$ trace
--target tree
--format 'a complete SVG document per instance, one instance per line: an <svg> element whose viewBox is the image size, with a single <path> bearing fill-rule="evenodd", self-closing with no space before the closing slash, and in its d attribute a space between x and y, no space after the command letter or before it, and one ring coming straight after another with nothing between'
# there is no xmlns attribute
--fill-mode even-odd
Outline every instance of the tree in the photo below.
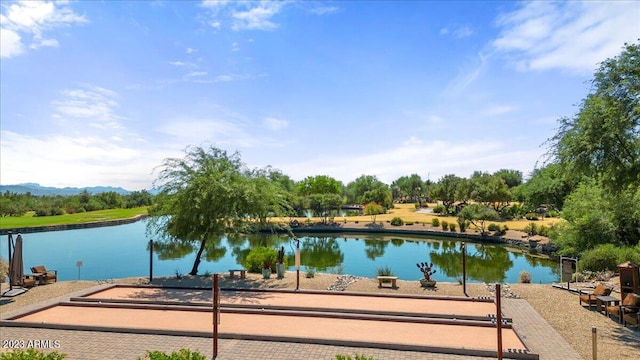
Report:
<svg viewBox="0 0 640 360"><path fill-rule="evenodd" d="M343 186L341 182L331 177L324 175L317 176L310 176L304 179L297 184L298 193L303 196L314 194L341 194Z"/></svg>
<svg viewBox="0 0 640 360"><path fill-rule="evenodd" d="M578 111L573 117L567 117L559 119L560 127L555 136L548 141L551 143L550 156L553 162L557 162L566 176L576 183L589 179L595 179L595 184L582 184L589 187L601 187L604 191L597 206L606 209L615 216L613 223L614 240L623 244L636 245L640 240L640 217L636 216L639 204L633 201L640 187L640 95L640 48L638 44L625 44L622 53L617 57L605 60L594 74L591 91L582 102ZM582 232L579 222L569 222L566 234ZM584 243L575 245L576 249L586 249L593 244L579 237L575 240ZM567 236L561 235L559 241L566 240Z"/></svg>
<svg viewBox="0 0 640 360"><path fill-rule="evenodd" d="M188 147L184 158L168 158L163 161L159 175L154 184L160 188L156 204L149 209L150 217L148 230L168 242L199 243L199 248L190 274L195 276L208 241L245 230L250 216L263 210L264 202L260 201L263 197L271 198L272 187L258 188L244 172L245 168L238 153L228 155L226 151L213 147Z"/></svg>
<svg viewBox="0 0 640 360"><path fill-rule="evenodd" d="M487 206L482 204L478 204L474 203L469 205L465 207L460 212L458 216L458 223L468 221L484 234L485 232L485 222L498 220L499 216L497 212L493 209Z"/></svg>
<svg viewBox="0 0 640 360"><path fill-rule="evenodd" d="M364 211L365 215L369 215L372 219L372 223L375 223L376 217L376 215L384 213L384 210L382 206L374 202L373 202L366 204L364 207Z"/></svg>
<svg viewBox="0 0 640 360"><path fill-rule="evenodd" d="M474 176L471 180L473 189L471 195L473 200L483 203L488 206L492 206L495 210L499 212L504 208L509 205L509 201L511 200L511 192L502 178L485 173L479 176Z"/></svg>
<svg viewBox="0 0 640 360"><path fill-rule="evenodd" d="M399 188L399 193L401 197L408 197L409 201L414 202L418 202L420 207L422 204L422 200L427 191L427 187L418 174L413 174L409 176L404 176L399 178L393 182L391 186Z"/></svg>
<svg viewBox="0 0 640 360"><path fill-rule="evenodd" d="M492 175L495 177L501 178L505 183L509 189L516 187L522 184L523 179L521 171L509 169L502 169L497 171Z"/></svg>
<svg viewBox="0 0 640 360"><path fill-rule="evenodd" d="M366 175L362 175L346 185L346 189L347 199L347 203L354 204L364 204L370 202L376 202L388 209L392 207L392 194L388 185L378 180L376 176Z"/></svg>
<svg viewBox="0 0 640 360"><path fill-rule="evenodd" d="M451 210L450 209L456 200L456 193L458 185L462 179L453 174L448 174L443 177L438 181L434 187L431 192L432 198L442 201L443 205L446 209L447 213Z"/></svg>
<svg viewBox="0 0 640 360"><path fill-rule="evenodd" d="M538 169L534 169L531 173L528 181L517 188L514 194L514 198L519 201L524 203L529 209L534 209L542 205L549 205L559 210L563 208L565 199L576 186L567 180L562 171L559 164L552 163Z"/></svg>

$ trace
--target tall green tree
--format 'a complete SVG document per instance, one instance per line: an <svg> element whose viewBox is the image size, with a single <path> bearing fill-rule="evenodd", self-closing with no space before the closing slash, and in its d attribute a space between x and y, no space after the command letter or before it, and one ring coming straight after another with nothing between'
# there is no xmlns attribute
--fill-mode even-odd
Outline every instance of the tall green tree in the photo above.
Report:
<svg viewBox="0 0 640 360"><path fill-rule="evenodd" d="M150 220L148 224L148 230L167 242L199 243L199 247L190 275L196 275L204 251L208 246L208 242L218 239L227 234L232 234L244 231L251 216L264 211L266 199L273 199L272 187L259 187L247 173L238 153L230 155L225 151L211 146L207 148L197 147L188 147L184 158L168 158L163 161L159 175L154 184L161 189L157 197L155 205L150 208Z"/></svg>
<svg viewBox="0 0 640 360"><path fill-rule="evenodd" d="M576 182L589 178L595 180L595 185L589 184L589 187L596 186L605 190L597 207L604 208L616 215L613 228L605 237L624 244L635 245L640 241L640 219L638 215L640 204L633 201L640 187L640 95L640 44L626 44L620 55L602 62L594 75L591 91L580 105L579 110L573 117L566 117L559 120L560 126L555 136L550 139L551 147L550 153L552 161L560 165L564 174ZM569 221L569 230L558 233L560 242L569 243L570 234L579 234L589 231L590 223ZM576 241L586 241L581 245L576 245L577 249L587 248L592 243L578 237Z"/></svg>
<svg viewBox="0 0 640 360"><path fill-rule="evenodd" d="M441 178L435 185L431 191L431 195L434 199L442 201L443 206L447 209L448 213L451 209L452 205L456 202L456 193L458 186L462 179L453 174L448 174Z"/></svg>

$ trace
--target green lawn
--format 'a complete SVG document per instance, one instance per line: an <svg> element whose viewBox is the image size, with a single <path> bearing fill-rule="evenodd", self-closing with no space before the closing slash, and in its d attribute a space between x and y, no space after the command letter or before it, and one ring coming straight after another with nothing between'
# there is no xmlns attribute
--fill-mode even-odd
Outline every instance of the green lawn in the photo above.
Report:
<svg viewBox="0 0 640 360"><path fill-rule="evenodd" d="M21 217L0 217L0 229L8 229L29 227L84 223L111 220L131 218L137 215L147 214L147 207L140 207L129 209L112 209L73 214L54 216L38 217L34 217L32 211Z"/></svg>

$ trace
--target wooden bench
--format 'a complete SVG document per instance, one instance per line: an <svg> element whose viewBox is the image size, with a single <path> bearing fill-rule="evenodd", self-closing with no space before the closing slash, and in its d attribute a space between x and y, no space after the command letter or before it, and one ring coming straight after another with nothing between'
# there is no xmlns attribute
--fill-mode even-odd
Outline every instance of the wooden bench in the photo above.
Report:
<svg viewBox="0 0 640 360"><path fill-rule="evenodd" d="M382 287L383 282L391 282L391 286L392 288L396 288L396 282L398 278L397 276L378 276L377 278L379 282L379 287Z"/></svg>
<svg viewBox="0 0 640 360"><path fill-rule="evenodd" d="M235 272L240 272L240 277L241 279L245 279L246 277L246 269L229 269L229 274L231 278L233 278Z"/></svg>

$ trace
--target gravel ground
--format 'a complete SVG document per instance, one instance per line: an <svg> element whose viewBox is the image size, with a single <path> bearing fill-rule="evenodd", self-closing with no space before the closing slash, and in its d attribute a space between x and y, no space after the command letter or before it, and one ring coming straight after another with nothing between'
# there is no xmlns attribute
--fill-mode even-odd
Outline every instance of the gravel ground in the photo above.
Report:
<svg viewBox="0 0 640 360"><path fill-rule="evenodd" d="M640 359L640 331L630 328L626 328L594 310L590 310L580 305L577 295L564 290L557 289L548 284L505 284L503 288L503 296L523 298L585 359L591 359L592 343L592 327L596 326L598 334L598 352L601 359ZM380 293L455 296L463 296L463 285L448 283L438 283L434 290L428 290L421 287L417 281L408 281L398 280L396 289L384 287L379 289L377 279L350 277L333 274L316 274L314 278L306 278L303 272L300 277L300 289L326 290L331 287L344 288L349 291ZM37 303L92 287L103 282L91 281L67 281L33 288L26 293L13 298L1 298L0 303L0 316ZM296 289L296 272L288 272L283 280L274 279L264 280L258 274L247 274L247 280L242 280L237 277L229 279L227 274L223 274L220 279L220 287L271 288L281 288ZM154 279L153 284L172 286L211 286L211 277L186 276L178 280L174 277ZM472 297L477 296L493 296L494 286L485 284L467 284L467 294ZM114 283L139 284L148 282L144 278L115 279ZM1 287L4 292L7 284L3 283ZM611 294L619 298L620 293Z"/></svg>

